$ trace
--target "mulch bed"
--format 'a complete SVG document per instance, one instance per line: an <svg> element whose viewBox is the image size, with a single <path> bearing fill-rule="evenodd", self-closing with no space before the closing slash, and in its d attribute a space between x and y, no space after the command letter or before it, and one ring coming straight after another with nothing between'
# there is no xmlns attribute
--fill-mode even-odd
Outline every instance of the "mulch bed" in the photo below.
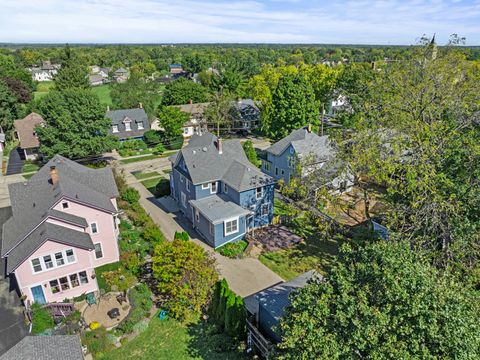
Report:
<svg viewBox="0 0 480 360"><path fill-rule="evenodd" d="M295 234L283 225L270 225L270 226L254 231L254 240L262 245L265 250L270 251L274 251L282 249L287 249L304 241L303 238Z"/></svg>

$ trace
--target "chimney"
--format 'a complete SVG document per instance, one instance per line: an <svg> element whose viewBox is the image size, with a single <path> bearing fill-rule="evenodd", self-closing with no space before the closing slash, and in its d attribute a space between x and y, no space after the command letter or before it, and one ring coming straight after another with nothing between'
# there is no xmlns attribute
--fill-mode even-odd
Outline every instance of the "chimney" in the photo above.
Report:
<svg viewBox="0 0 480 360"><path fill-rule="evenodd" d="M307 130L310 134L312 130L311 124L309 122L307 129Z"/></svg>
<svg viewBox="0 0 480 360"><path fill-rule="evenodd" d="M191 98L189 101L189 104L193 104L193 100Z"/></svg>
<svg viewBox="0 0 480 360"><path fill-rule="evenodd" d="M218 150L219 154L222 154L223 152L223 148L222 139L220 138L218 138L217 143Z"/></svg>
<svg viewBox="0 0 480 360"><path fill-rule="evenodd" d="M142 109L143 109L143 105L140 101L139 103L139 108Z"/></svg>
<svg viewBox="0 0 480 360"><path fill-rule="evenodd" d="M111 111L110 110L110 108L107 104L107 112Z"/></svg>
<svg viewBox="0 0 480 360"><path fill-rule="evenodd" d="M55 186L58 182L58 175L57 171L56 166L51 166L50 169L50 174L52 185L54 185Z"/></svg>

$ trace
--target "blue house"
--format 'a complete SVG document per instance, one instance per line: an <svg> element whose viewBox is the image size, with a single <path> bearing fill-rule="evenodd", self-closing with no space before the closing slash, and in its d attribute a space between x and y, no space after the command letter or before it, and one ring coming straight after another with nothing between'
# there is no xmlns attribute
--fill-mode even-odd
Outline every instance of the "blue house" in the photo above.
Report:
<svg viewBox="0 0 480 360"><path fill-rule="evenodd" d="M209 132L202 135L193 135L187 146L170 158L172 165L172 171L170 175L171 194L178 203L180 209L209 245L216 248L229 242L243 239L249 230L270 224L273 218L274 186L273 178L261 172L252 164L248 160L239 141L235 140L223 141Z"/></svg>
<svg viewBox="0 0 480 360"><path fill-rule="evenodd" d="M347 172L342 169L342 163L336 159L336 152L329 139L329 135L320 136L311 131L310 127L305 127L292 131L289 135L275 143L265 150L266 158L262 159L262 169L264 173L273 177L276 181L283 180L285 184L289 183L291 178L295 176L305 177L311 174L323 181L319 186L324 186L339 191L345 191L353 185L353 177ZM301 163L302 168L300 173L298 167Z"/></svg>

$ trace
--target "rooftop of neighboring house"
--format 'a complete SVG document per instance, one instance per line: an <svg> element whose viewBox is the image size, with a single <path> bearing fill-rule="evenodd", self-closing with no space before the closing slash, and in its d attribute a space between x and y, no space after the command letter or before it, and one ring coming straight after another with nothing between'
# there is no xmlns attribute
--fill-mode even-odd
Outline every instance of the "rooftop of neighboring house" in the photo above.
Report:
<svg viewBox="0 0 480 360"><path fill-rule="evenodd" d="M122 67L118 69L115 72L116 75L123 74L129 73L128 72L128 70Z"/></svg>
<svg viewBox="0 0 480 360"><path fill-rule="evenodd" d="M169 67L171 69L182 69L182 65L180 64L170 64Z"/></svg>
<svg viewBox="0 0 480 360"><path fill-rule="evenodd" d="M176 168L180 159L183 158L189 173L185 174L192 182L195 185L213 181L221 181L239 192L259 187L260 186L273 183L273 179L269 176L261 172L256 166L249 162L239 140L222 140L210 133L206 133L201 135L193 135L187 146L182 149L176 154L170 158Z"/></svg>
<svg viewBox="0 0 480 360"><path fill-rule="evenodd" d="M7 272L11 272L48 239L67 241L72 245L89 249L94 247L88 234L69 229L52 223L45 223L47 219L53 219L82 227L87 227L85 219L79 216L52 209L62 198L113 214L117 211L111 200L119 195L111 168L92 169L56 154L52 159L27 181L18 183L9 184L8 188L10 195L12 215L3 225L2 242L2 257L8 255Z"/></svg>
<svg viewBox="0 0 480 360"><path fill-rule="evenodd" d="M310 270L289 281L278 284L253 294L245 298L244 299L245 305L248 311L253 314L258 313L260 305L278 322L283 315L286 307L290 305L290 301L289 296L291 292L304 287L313 278L322 278L315 270Z"/></svg>
<svg viewBox="0 0 480 360"><path fill-rule="evenodd" d="M256 103L253 99L241 99L234 102L236 108L240 110L246 109L247 108L252 107L257 110L258 110L258 107Z"/></svg>
<svg viewBox="0 0 480 360"><path fill-rule="evenodd" d="M137 108L108 111L107 110L106 117L110 119L112 126L117 126L118 132L112 133L119 137L141 137L146 130L147 132L150 128L148 117L145 111L142 107ZM126 130L126 123L129 122L131 130L129 131ZM139 128L138 124L143 124L143 129Z"/></svg>
<svg viewBox="0 0 480 360"><path fill-rule="evenodd" d="M53 336L27 336L24 338L0 357L0 360L23 360L27 359L44 360L83 360L83 353L80 338L78 335L57 335Z"/></svg>
<svg viewBox="0 0 480 360"><path fill-rule="evenodd" d="M102 75L98 74L91 74L93 75L89 75L89 81L90 83L103 82L103 78Z"/></svg>
<svg viewBox="0 0 480 360"><path fill-rule="evenodd" d="M39 146L39 141L37 136L35 132L35 127L38 125L45 124L44 120L39 114L32 112L24 118L14 121L14 126L17 133L18 138L20 142L20 147L25 149L30 148L35 148Z"/></svg>
<svg viewBox="0 0 480 360"><path fill-rule="evenodd" d="M305 127L292 131L289 135L275 143L265 150L265 151L274 155L279 156L291 145L295 151L296 155L300 157L314 154L317 159L325 159L333 155L334 149L331 144L327 135L321 136L311 131L308 127Z"/></svg>

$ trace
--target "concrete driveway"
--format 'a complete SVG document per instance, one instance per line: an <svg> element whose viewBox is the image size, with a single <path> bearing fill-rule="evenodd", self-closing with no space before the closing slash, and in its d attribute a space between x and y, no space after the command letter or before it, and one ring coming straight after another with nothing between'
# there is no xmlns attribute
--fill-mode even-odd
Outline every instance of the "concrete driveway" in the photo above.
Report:
<svg viewBox="0 0 480 360"><path fill-rule="evenodd" d="M1 355L17 343L28 334L28 329L24 322L23 311L19 298L15 290L11 285L9 279L5 279L4 274L5 266L4 262L0 259L0 341L0 355ZM3 224L11 215L11 207L6 207L4 208L0 208L0 239ZM1 249L1 241L0 243L0 251Z"/></svg>
<svg viewBox="0 0 480 360"><path fill-rule="evenodd" d="M241 259L231 259L223 256L216 252L209 246L200 240L198 233L193 229L189 223L178 210L174 201L168 197L159 199L155 199L145 187L129 172L125 171L125 177L128 184L138 190L141 196L140 201L141 204L149 214L157 225L161 228L168 240L173 240L175 231L186 231L190 234L191 239L208 251L216 258L221 277L225 278L228 282L232 290L242 297L247 296L283 281L283 279L260 262L257 258L249 257Z"/></svg>

